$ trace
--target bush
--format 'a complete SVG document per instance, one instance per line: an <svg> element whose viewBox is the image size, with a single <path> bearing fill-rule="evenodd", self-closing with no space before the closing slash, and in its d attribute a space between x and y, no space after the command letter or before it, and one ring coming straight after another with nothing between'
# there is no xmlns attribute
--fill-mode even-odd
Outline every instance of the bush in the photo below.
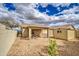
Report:
<svg viewBox="0 0 79 59"><path fill-rule="evenodd" d="M51 40L50 38L48 48L48 54L51 56L57 56L58 54L58 50L57 45L55 40Z"/></svg>

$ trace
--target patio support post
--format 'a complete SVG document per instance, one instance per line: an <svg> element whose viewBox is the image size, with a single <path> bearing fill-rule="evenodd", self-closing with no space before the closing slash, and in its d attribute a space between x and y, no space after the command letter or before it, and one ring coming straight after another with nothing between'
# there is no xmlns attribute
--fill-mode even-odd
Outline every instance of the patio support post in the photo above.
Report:
<svg viewBox="0 0 79 59"><path fill-rule="evenodd" d="M32 36L30 35L32 35L31 30L31 28L29 28L29 38L30 40Z"/></svg>
<svg viewBox="0 0 79 59"><path fill-rule="evenodd" d="M49 38L49 29L47 29L47 38Z"/></svg>

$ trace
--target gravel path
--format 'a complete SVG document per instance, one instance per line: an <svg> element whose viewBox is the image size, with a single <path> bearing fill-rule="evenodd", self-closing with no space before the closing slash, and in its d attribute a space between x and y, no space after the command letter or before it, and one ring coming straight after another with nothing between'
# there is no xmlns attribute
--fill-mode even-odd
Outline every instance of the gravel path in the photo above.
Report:
<svg viewBox="0 0 79 59"><path fill-rule="evenodd" d="M48 39L46 38L41 38L35 39L37 38L33 39L28 40L24 39L20 38L22 39L18 38L17 39L14 43L7 55L12 56L47 56L48 55L47 51L48 52L47 48L48 44ZM59 55L62 56L79 56L79 41L69 41L56 39L56 40L58 47Z"/></svg>

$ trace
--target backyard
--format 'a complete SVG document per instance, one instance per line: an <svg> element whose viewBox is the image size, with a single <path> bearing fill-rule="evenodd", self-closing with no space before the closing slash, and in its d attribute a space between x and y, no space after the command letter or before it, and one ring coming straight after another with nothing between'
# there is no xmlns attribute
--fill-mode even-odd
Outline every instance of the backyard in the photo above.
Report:
<svg viewBox="0 0 79 59"><path fill-rule="evenodd" d="M18 37L12 46L7 55L10 56L48 56L48 45L49 39L47 38L35 38L28 40L29 39L20 38ZM58 39L55 39L58 46L59 56L79 56L79 41L78 40L74 41L70 41ZM52 39L54 39L53 37Z"/></svg>

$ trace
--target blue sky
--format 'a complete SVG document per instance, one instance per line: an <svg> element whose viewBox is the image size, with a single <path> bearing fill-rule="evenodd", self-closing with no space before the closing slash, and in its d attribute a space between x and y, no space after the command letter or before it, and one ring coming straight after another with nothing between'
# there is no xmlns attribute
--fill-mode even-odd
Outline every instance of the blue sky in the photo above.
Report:
<svg viewBox="0 0 79 59"><path fill-rule="evenodd" d="M13 3L3 3L3 5L5 8L6 9L10 11L15 11L16 9Z"/></svg>
<svg viewBox="0 0 79 59"><path fill-rule="evenodd" d="M64 6L62 7L61 5L57 7L50 4L47 5L49 6L43 7L42 5L38 4L38 8L35 8L38 10L43 13L44 12L46 12L46 10L50 11L45 14L52 15L53 15L63 11L63 10L67 10L74 7L75 6L79 6L79 3L72 3L68 6ZM56 9L59 8L60 8L60 10Z"/></svg>

